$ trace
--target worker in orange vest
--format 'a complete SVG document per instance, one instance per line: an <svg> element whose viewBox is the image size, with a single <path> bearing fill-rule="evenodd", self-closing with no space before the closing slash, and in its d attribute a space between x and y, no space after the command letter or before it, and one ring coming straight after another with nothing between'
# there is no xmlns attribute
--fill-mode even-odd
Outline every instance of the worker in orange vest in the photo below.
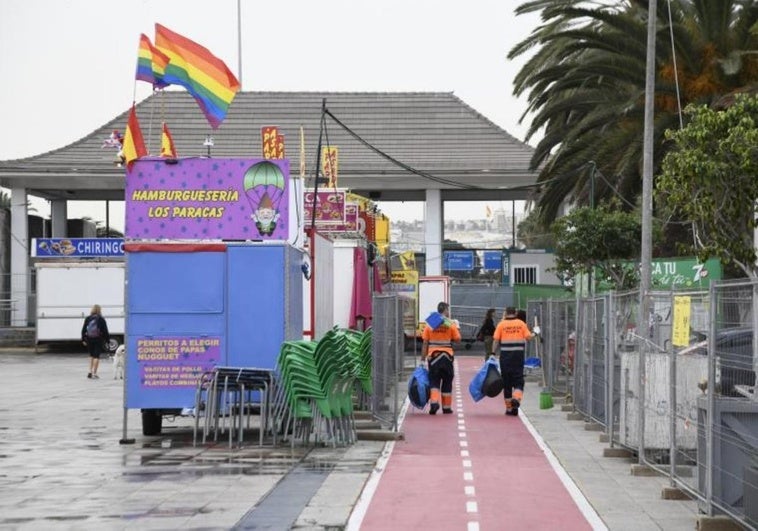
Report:
<svg viewBox="0 0 758 531"><path fill-rule="evenodd" d="M422 361L426 360L428 364L430 385L430 414L435 415L439 409L441 400L443 414L452 414L452 384L454 376L454 369L453 360L454 356L453 343L461 341L461 335L457 323L449 319L449 304L441 301L437 307L437 311L444 319L440 325L433 329L426 323L422 335Z"/></svg>
<svg viewBox="0 0 758 531"><path fill-rule="evenodd" d="M525 322L517 317L517 310L513 307L507 307L504 318L498 325L493 336L493 355L499 353L499 358L501 373L504 385L505 415L517 416L520 405L523 398L524 380L524 363L526 344L533 336Z"/></svg>

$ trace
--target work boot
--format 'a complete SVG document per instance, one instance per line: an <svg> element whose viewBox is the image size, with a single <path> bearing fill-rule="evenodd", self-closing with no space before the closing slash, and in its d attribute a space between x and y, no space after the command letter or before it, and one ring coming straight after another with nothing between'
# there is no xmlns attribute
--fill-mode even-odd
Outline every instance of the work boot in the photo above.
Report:
<svg viewBox="0 0 758 531"><path fill-rule="evenodd" d="M434 403L430 405L429 415L435 415L439 409L439 404L435 403Z"/></svg>
<svg viewBox="0 0 758 531"><path fill-rule="evenodd" d="M454 411L450 408L443 408L443 414L452 414L453 412Z"/></svg>
<svg viewBox="0 0 758 531"><path fill-rule="evenodd" d="M511 408L517 411L519 409L520 405L520 401L517 399L513 398L511 401Z"/></svg>
<svg viewBox="0 0 758 531"><path fill-rule="evenodd" d="M510 416L518 416L518 410L519 409L513 408L509 410L506 410L505 415Z"/></svg>

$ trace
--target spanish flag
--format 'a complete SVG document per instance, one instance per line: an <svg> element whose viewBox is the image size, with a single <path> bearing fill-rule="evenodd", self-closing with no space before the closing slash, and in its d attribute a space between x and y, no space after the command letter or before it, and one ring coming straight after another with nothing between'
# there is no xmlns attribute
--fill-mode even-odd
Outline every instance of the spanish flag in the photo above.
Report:
<svg viewBox="0 0 758 531"><path fill-rule="evenodd" d="M161 145L160 156L168 158L177 158L177 154L173 140L169 130L165 122L164 121L162 128Z"/></svg>
<svg viewBox="0 0 758 531"><path fill-rule="evenodd" d="M127 169L131 171L131 166L134 160L147 155L147 151L136 114L135 104L133 103L129 116L123 143L122 151L124 160L127 165Z"/></svg>

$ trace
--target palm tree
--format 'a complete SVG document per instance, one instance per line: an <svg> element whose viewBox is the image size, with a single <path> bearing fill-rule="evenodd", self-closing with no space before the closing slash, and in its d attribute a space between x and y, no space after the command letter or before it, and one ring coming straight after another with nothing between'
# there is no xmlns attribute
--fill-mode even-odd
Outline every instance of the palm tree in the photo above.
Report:
<svg viewBox="0 0 758 531"><path fill-rule="evenodd" d="M543 185L536 200L543 221L553 221L566 201L588 204L592 180L595 202L619 194L630 209L641 192L641 178L646 47L647 0L606 1L576 0L533 0L518 6L516 13L542 12L543 23L530 36L512 49L508 58L515 58L535 48L536 52L517 75L514 84L515 95L528 94L528 107L521 120L533 114L526 140L544 128L544 136L537 146L531 164L533 170L540 169L539 182ZM689 103L712 104L726 94L748 88L758 80L758 39L751 31L758 18L758 0L659 0L656 50L655 141L655 166L656 170L667 148L664 139L664 130L679 127L679 100L683 108ZM672 54L671 32L675 43Z"/></svg>

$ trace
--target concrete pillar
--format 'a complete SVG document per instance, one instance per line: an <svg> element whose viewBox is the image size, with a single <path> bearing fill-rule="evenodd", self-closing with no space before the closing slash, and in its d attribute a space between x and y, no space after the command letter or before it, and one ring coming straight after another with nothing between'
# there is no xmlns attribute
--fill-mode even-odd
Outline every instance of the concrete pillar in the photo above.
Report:
<svg viewBox="0 0 758 531"><path fill-rule="evenodd" d="M11 266L11 289L10 297L12 301L13 309L11 316L11 326L24 327L28 326L29 265L28 229L27 220L27 192L25 188L11 188L11 239L10 244Z"/></svg>
<svg viewBox="0 0 758 531"><path fill-rule="evenodd" d="M442 275L442 250L444 219L443 203L440 189L426 189L425 214L425 223L424 227L425 241L426 265L426 275Z"/></svg>
<svg viewBox="0 0 758 531"><path fill-rule="evenodd" d="M52 236L54 238L62 238L67 236L67 201L59 199L51 201Z"/></svg>

